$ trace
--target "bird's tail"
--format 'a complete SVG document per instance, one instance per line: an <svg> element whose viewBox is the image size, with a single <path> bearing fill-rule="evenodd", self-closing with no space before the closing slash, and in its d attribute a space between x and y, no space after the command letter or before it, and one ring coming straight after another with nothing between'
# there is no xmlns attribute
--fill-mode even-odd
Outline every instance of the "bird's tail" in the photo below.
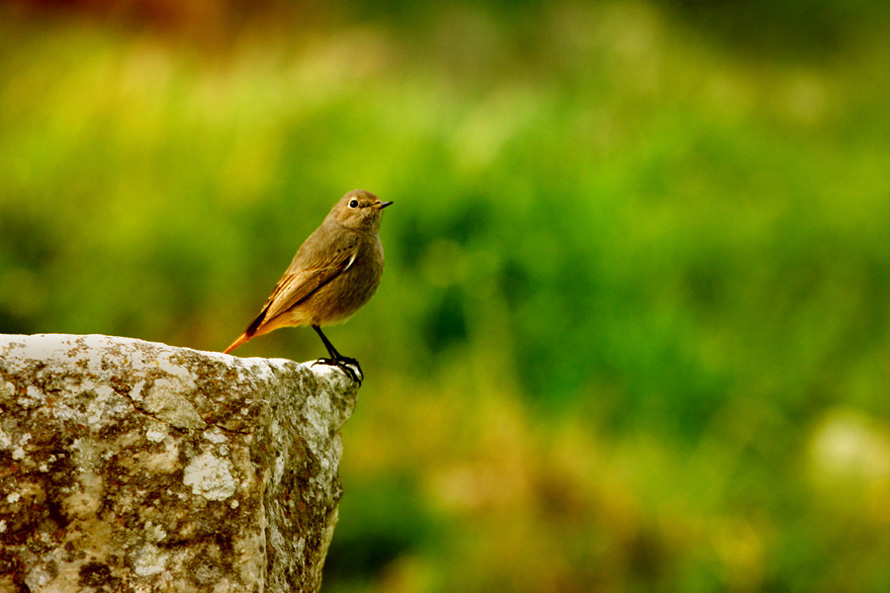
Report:
<svg viewBox="0 0 890 593"><path fill-rule="evenodd" d="M229 354L238 347L251 339L252 336L248 335L248 333L244 332L231 344L222 352L225 354Z"/></svg>

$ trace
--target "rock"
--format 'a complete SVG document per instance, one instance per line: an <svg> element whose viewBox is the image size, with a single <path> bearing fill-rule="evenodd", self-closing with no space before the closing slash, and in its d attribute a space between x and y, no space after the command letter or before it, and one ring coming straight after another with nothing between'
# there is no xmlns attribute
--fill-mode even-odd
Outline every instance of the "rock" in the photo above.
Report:
<svg viewBox="0 0 890 593"><path fill-rule="evenodd" d="M314 367L280 359L246 359L118 337L61 335L0 336L0 592L60 593L73 592L266 592L317 591L323 563L333 533L341 491L338 469L342 449L339 431L354 409L357 386L342 370L321 365Z"/></svg>

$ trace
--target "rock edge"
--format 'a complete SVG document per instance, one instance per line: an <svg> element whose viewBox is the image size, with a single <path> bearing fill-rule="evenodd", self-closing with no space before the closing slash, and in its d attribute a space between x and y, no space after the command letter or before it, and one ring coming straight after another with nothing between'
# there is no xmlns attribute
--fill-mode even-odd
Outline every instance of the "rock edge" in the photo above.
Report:
<svg viewBox="0 0 890 593"><path fill-rule="evenodd" d="M340 369L319 365L314 367L280 359L246 359L126 338L95 335L0 335L0 592L242 592L316 591L336 520L340 495L339 463L342 447L339 431L355 407L357 385Z"/></svg>

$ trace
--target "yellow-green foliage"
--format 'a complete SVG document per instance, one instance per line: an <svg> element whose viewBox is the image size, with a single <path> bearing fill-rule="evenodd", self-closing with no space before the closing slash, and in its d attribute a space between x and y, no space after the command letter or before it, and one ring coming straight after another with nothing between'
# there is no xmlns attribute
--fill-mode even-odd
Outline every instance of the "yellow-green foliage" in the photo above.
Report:
<svg viewBox="0 0 890 593"><path fill-rule="evenodd" d="M288 6L202 36L199 18L183 33L75 12L0 7L0 333L112 333L218 351L246 327L298 246L341 194L360 186L393 201L381 229L388 264L378 296L350 322L327 333L342 353L360 358L367 375L356 414L344 430L344 496L324 588L333 592L888 591L890 582L890 45L888 12L880 2L789 2L778 3L584 2L409 5L378 3ZM239 355L312 359L325 353L312 331L287 329L253 341Z"/></svg>

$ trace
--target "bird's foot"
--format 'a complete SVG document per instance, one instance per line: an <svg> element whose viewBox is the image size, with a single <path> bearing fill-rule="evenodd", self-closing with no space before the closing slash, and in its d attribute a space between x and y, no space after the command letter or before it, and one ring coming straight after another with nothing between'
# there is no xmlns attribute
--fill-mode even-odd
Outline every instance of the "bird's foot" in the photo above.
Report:
<svg viewBox="0 0 890 593"><path fill-rule="evenodd" d="M330 366L335 366L341 369L345 372L356 382L361 385L364 375L359 363L356 359L342 356L338 358L322 358L315 361L312 365L322 364Z"/></svg>

